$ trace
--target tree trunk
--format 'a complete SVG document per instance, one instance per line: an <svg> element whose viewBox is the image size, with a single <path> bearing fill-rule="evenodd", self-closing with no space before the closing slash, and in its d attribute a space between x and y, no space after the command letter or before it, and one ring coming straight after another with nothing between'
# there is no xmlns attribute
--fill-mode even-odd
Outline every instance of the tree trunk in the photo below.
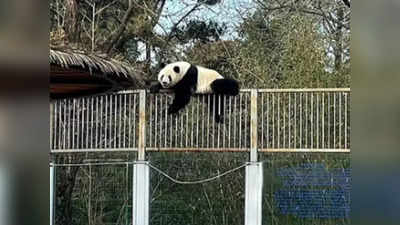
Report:
<svg viewBox="0 0 400 225"><path fill-rule="evenodd" d="M68 41L72 43L74 43L78 42L79 38L79 31L78 14L79 16L78 7L78 0L66 0L66 5L65 26L66 36Z"/></svg>
<svg viewBox="0 0 400 225"><path fill-rule="evenodd" d="M335 56L335 70L338 71L341 69L342 65L343 44L343 28L342 24L344 19L344 14L342 6L337 9L337 16L338 20L337 27L336 31L335 38L336 45L334 54Z"/></svg>

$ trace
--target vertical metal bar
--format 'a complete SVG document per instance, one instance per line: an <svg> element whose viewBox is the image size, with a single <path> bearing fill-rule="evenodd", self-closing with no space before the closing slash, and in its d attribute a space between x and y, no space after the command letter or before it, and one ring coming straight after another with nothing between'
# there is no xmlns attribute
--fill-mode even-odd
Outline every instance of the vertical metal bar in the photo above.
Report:
<svg viewBox="0 0 400 225"><path fill-rule="evenodd" d="M304 96L303 93L300 93L300 128L299 132L300 144L299 148L304 148L303 145L303 119L302 121L303 117L304 110L303 107L303 100Z"/></svg>
<svg viewBox="0 0 400 225"><path fill-rule="evenodd" d="M317 146L315 147L320 148L319 141L320 132L319 134L320 118L319 120L320 116L320 112L319 108L320 106L319 99L319 95L321 94L317 93L316 94L317 100L315 101L317 101L316 105L317 103L316 111L317 109L316 114L316 127L317 125L316 129L317 137L316 136L317 140Z"/></svg>
<svg viewBox="0 0 400 225"><path fill-rule="evenodd" d="M167 145L168 128L167 125L168 117L167 119L168 112L167 114L168 96L166 95L164 95L165 99L165 118L164 116L165 122L164 137L164 147L168 146Z"/></svg>
<svg viewBox="0 0 400 225"><path fill-rule="evenodd" d="M207 147L210 147L210 143L209 138L210 140L209 136L210 138L210 122L209 124L210 117L210 113L211 113L209 109L211 108L210 95L207 95L208 101L209 106L208 104L207 117Z"/></svg>
<svg viewBox="0 0 400 225"><path fill-rule="evenodd" d="M218 128L217 137L217 148L220 148L220 126L221 128L220 124L217 124ZM221 95L218 95L218 114L220 117L221 113Z"/></svg>
<svg viewBox="0 0 400 225"><path fill-rule="evenodd" d="M245 183L245 225L262 225L262 202L263 172L263 165L260 161L256 163L252 163L246 166Z"/></svg>
<svg viewBox="0 0 400 225"><path fill-rule="evenodd" d="M178 116L179 114L175 116L175 145L177 148L178 144Z"/></svg>
<svg viewBox="0 0 400 225"><path fill-rule="evenodd" d="M68 99L67 101L67 105L64 107L67 107L67 121L65 121L67 125L66 131L64 132L67 132L67 142L66 146L68 149L71 148L72 131L71 128L71 105L72 99Z"/></svg>
<svg viewBox="0 0 400 225"><path fill-rule="evenodd" d="M257 113L257 96L258 94L256 89L252 89L251 92L251 103L250 101L251 108L250 113L251 117L250 126L250 137L251 135L250 144L250 161L252 162L256 162L258 157L257 156L258 150L257 152L258 142L258 137L257 130L258 125L257 120L258 122Z"/></svg>
<svg viewBox="0 0 400 225"><path fill-rule="evenodd" d="M61 128L60 126L59 105L59 101L55 101L54 104L54 120L55 118L54 125L55 123L54 130L54 149L59 149L59 145L60 141L59 139L60 135L60 132L59 132Z"/></svg>
<svg viewBox="0 0 400 225"><path fill-rule="evenodd" d="M109 111L108 96L106 95L104 96L105 100L105 107L104 105L105 110L104 127L104 142L105 140L104 147L106 148L108 147L107 143L108 143L107 139L108 129L108 109Z"/></svg>
<svg viewBox="0 0 400 225"><path fill-rule="evenodd" d="M96 148L101 148L101 145L99 144L101 137L101 126L99 129L99 118L98 118L100 115L100 121L102 121L103 103L103 96L101 96L96 98L96 109L97 107L96 116L96 136L95 140L96 144ZM101 98L100 107L99 104L99 98Z"/></svg>
<svg viewBox="0 0 400 225"><path fill-rule="evenodd" d="M118 103L117 94L115 94L114 97L114 113L112 114L114 118L114 148L116 148L117 140L117 125L118 127L117 118L118 116L117 111L117 107Z"/></svg>
<svg viewBox="0 0 400 225"><path fill-rule="evenodd" d="M330 116L331 110L331 93L328 93L328 113L327 111L328 120L328 146L326 147L331 148L331 126L332 128L331 124L331 120Z"/></svg>
<svg viewBox="0 0 400 225"><path fill-rule="evenodd" d="M215 118L216 100L215 96L217 95L213 94L213 111L212 109L213 116L212 120L213 128L212 145L211 147L214 147L215 141Z"/></svg>
<svg viewBox="0 0 400 225"><path fill-rule="evenodd" d="M269 93L265 93L267 94L267 105L266 120L267 120L266 125L266 148L269 148L270 147L270 143L269 128L270 130L269 124L270 120L269 116L270 106L270 95Z"/></svg>
<svg viewBox="0 0 400 225"><path fill-rule="evenodd" d="M313 148L314 147L313 138L314 122L314 112L313 114L314 110L313 106L314 101L313 96L314 98L314 93L312 92L310 93L311 97L311 107L310 111L311 111L310 117L311 115L310 124L310 129L311 135L310 148Z"/></svg>
<svg viewBox="0 0 400 225"><path fill-rule="evenodd" d="M344 114L345 118L345 142L344 146L346 150L347 148L347 130L348 126L347 122L348 124L347 117L347 106L348 108L347 103L348 105L347 101L348 103L347 97L348 99L347 91L345 94L345 105L344 103L345 109L345 116Z"/></svg>
<svg viewBox="0 0 400 225"><path fill-rule="evenodd" d="M288 92L288 96L289 100L288 98L289 103L288 108L288 144L289 146L287 147L291 148L291 110L292 112L291 107L291 94L292 93Z"/></svg>
<svg viewBox="0 0 400 225"><path fill-rule="evenodd" d="M242 126L242 94L239 94L239 108L240 106L239 115L240 113L239 118L239 148L241 148L241 138L242 140L241 136L242 130L241 132Z"/></svg>
<svg viewBox="0 0 400 225"><path fill-rule="evenodd" d="M149 225L149 204L150 200L149 196L150 182L150 170L147 162L139 162L134 163L133 174L133 187L132 218L132 225Z"/></svg>
<svg viewBox="0 0 400 225"><path fill-rule="evenodd" d="M53 141L54 131L53 133L54 125L53 121L54 119L54 104L52 103L50 103L50 111L49 109L50 113L50 150L54 149L53 146Z"/></svg>
<svg viewBox="0 0 400 225"><path fill-rule="evenodd" d="M154 146L152 145L153 141L152 143L153 127L152 129L153 122L152 118L154 113L153 110L153 104L155 104L154 98L154 94L151 94L149 97L150 101L149 106L150 104L149 117L149 145L150 147Z"/></svg>
<svg viewBox="0 0 400 225"><path fill-rule="evenodd" d="M186 109L186 123L185 138L186 138L185 143L186 148L188 145L188 136L189 134L188 133L189 125L188 121L189 123L189 118L188 111L190 110Z"/></svg>
<svg viewBox="0 0 400 225"><path fill-rule="evenodd" d="M305 106L306 104L305 110L306 108L305 121L305 146L306 148L310 147L308 145L308 121L309 117L308 112L308 105L309 107L308 100L308 93L305 93L306 97L305 102L306 100Z"/></svg>
<svg viewBox="0 0 400 225"><path fill-rule="evenodd" d="M341 138L342 131L341 133L342 127L342 123L343 125L342 120L342 92L340 92L339 95L339 121L338 119L339 123L339 148L342 148L343 144L342 146L342 136Z"/></svg>
<svg viewBox="0 0 400 225"><path fill-rule="evenodd" d="M160 108L159 112L160 110L159 121L159 147L162 147L162 137L163 131L162 127L163 123L163 109L162 111L163 103L163 95L160 95L160 102L159 104Z"/></svg>
<svg viewBox="0 0 400 225"><path fill-rule="evenodd" d="M297 94L295 91L294 96L294 148L297 148L297 107L298 109L297 104Z"/></svg>
<svg viewBox="0 0 400 225"><path fill-rule="evenodd" d="M173 139L173 120L172 122L173 118L173 115L170 115L170 136L169 134L170 139L169 137L170 143L170 147L172 147ZM169 97L168 99L170 99ZM176 119L176 116L175 117Z"/></svg>
<svg viewBox="0 0 400 225"><path fill-rule="evenodd" d="M272 97L272 117L273 115L272 122L272 148L275 148L275 94L273 93L271 93Z"/></svg>
<svg viewBox="0 0 400 225"><path fill-rule="evenodd" d="M138 111L138 107L139 107L137 103L138 94L134 94L134 108L133 113L134 111L133 118L133 122L134 120L133 127L133 141L135 148L137 145L137 139L138 141L136 134L136 126L140 121L139 119L140 115ZM138 116L138 117L136 116L137 114ZM140 96L139 97L140 99ZM139 125L138 126L139 128Z"/></svg>
<svg viewBox="0 0 400 225"><path fill-rule="evenodd" d="M55 191L55 183L56 179L55 174L55 169L54 165L50 164L50 225L54 225L55 219L54 221L55 203L55 197L54 199ZM4 179L0 179L0 184L3 180ZM0 192L2 188L0 186ZM3 214L2 216L0 218L3 218ZM0 172L2 172L1 170ZM3 199L2 197L1 199ZM4 216L6 216L5 214ZM5 222L4 224L6 224Z"/></svg>
<svg viewBox="0 0 400 225"><path fill-rule="evenodd" d="M89 98L87 98L86 106L85 108L87 113L86 116L86 122L85 120L86 124L86 148L89 148L89 124L92 124L90 123L89 122L89 110L90 112L89 108L90 106L89 102Z"/></svg>
<svg viewBox="0 0 400 225"><path fill-rule="evenodd" d="M158 95L155 94L155 119L154 130L155 128L154 137L154 143L155 141L154 145L155 143L154 147L157 147L157 136L159 132L158 131L157 129L158 125L157 127L158 123L158 106L157 108L158 102Z"/></svg>
<svg viewBox="0 0 400 225"><path fill-rule="evenodd" d="M181 145L179 146L183 147L183 129L184 117L182 112L180 116L181 118L181 127L180 131L181 129L180 135L180 139Z"/></svg>
<svg viewBox="0 0 400 225"><path fill-rule="evenodd" d="M264 93L261 93L261 147L260 147L261 149L264 148Z"/></svg>
<svg viewBox="0 0 400 225"><path fill-rule="evenodd" d="M123 107L124 105L123 118L123 140L122 144L124 148L128 147L126 145L126 123L127 117L126 113L127 103L127 99L126 101L127 94L123 94L124 98L124 102Z"/></svg>
<svg viewBox="0 0 400 225"><path fill-rule="evenodd" d="M131 127L132 116L132 112L134 108L132 106L132 95L129 95L128 98L128 145L131 149L131 146L132 148L131 141L132 143L135 137L132 137L131 134L132 125Z"/></svg>
<svg viewBox="0 0 400 225"><path fill-rule="evenodd" d="M249 128L249 124L247 123L248 115L249 115L248 106L249 102L248 104L248 98L249 98L248 94L244 95L246 96L245 105L245 113L246 111L245 118L245 125L244 130L245 128L245 133L244 146L247 147L247 141L248 139L247 132Z"/></svg>
<svg viewBox="0 0 400 225"><path fill-rule="evenodd" d="M237 116L237 96L235 96L234 99L234 124L233 133L234 143L234 147L238 146L236 144L236 132Z"/></svg>
<svg viewBox="0 0 400 225"><path fill-rule="evenodd" d="M231 145L231 138L232 140L231 131L231 125L232 127L231 121L232 111L231 109L232 105L232 101L231 103L232 98L233 97L229 96L229 121L228 125L229 123L228 127L229 131L228 132L228 146L230 149Z"/></svg>
<svg viewBox="0 0 400 225"><path fill-rule="evenodd" d="M277 108L278 112L278 125L277 130L278 134L277 141L278 146L276 147L280 148L281 147L280 140L280 127L281 129L280 124L280 93L278 93L277 105L278 109Z"/></svg>
<svg viewBox="0 0 400 225"><path fill-rule="evenodd" d="M334 127L333 125L334 129L334 132L333 137L334 139L333 144L333 148L336 148L336 93L333 93L334 97L334 109L333 107L334 111Z"/></svg>
<svg viewBox="0 0 400 225"><path fill-rule="evenodd" d="M95 111L94 107L94 103L95 97L91 97L91 124L90 122L91 126L91 133L90 144L90 148L94 149L93 148L94 137L95 135L93 134L94 130L94 111Z"/></svg>
<svg viewBox="0 0 400 225"><path fill-rule="evenodd" d="M189 146L193 147L194 145L193 146L193 142L194 136L193 138L194 128L194 117L193 119L194 115L194 103L192 103L191 110L191 130L190 128L191 134L191 145Z"/></svg>
<svg viewBox="0 0 400 225"><path fill-rule="evenodd" d="M204 122L205 118L204 114L205 104L205 97L206 96L202 95L202 117L200 118L204 118L202 120L202 127L201 131L202 135L201 141L202 139L202 147L207 147L204 144L205 140L204 135L205 134L204 130L205 132L204 127Z"/></svg>
<svg viewBox="0 0 400 225"><path fill-rule="evenodd" d="M225 148L225 141L226 131L225 126L221 126L221 125L220 123L219 127L222 127L222 148ZM223 104L226 108L225 95L223 95L222 97L222 106ZM220 115L224 115L225 117L225 111L222 111L225 109L221 107L221 105L218 107L220 107L222 112L221 111ZM225 118L224 116L223 118Z"/></svg>
<svg viewBox="0 0 400 225"><path fill-rule="evenodd" d="M323 91L322 96L322 148L325 148L325 134L324 136L325 132L325 94Z"/></svg>
<svg viewBox="0 0 400 225"><path fill-rule="evenodd" d="M282 147L286 148L286 120L287 115L286 111L286 107L283 105L282 105L283 126L283 130L282 135L283 143ZM285 95L287 95L287 93L282 93L282 97L283 99L282 103L285 104Z"/></svg>
<svg viewBox="0 0 400 225"><path fill-rule="evenodd" d="M118 114L115 115L118 116L119 121L118 122L118 148L121 148L122 141L121 138L121 133L122 135L121 130L122 122L121 120L124 114L123 115L122 106L123 106L122 103L122 95L120 94L118 94L117 97L119 100L118 110Z"/></svg>
<svg viewBox="0 0 400 225"><path fill-rule="evenodd" d="M145 156L146 138L145 139L146 132L146 120L145 116L146 114L146 91L144 90L140 90L139 95L139 132L138 151L138 160L143 161L145 160Z"/></svg>
<svg viewBox="0 0 400 225"><path fill-rule="evenodd" d="M200 100L200 96L197 96L197 109L196 124L196 143L197 143L196 145L198 149L199 146L199 112Z"/></svg>
<svg viewBox="0 0 400 225"><path fill-rule="evenodd" d="M66 147L66 108L67 102L66 104L66 99L64 99L64 113L63 117L64 115L63 124L63 149L67 148Z"/></svg>
<svg viewBox="0 0 400 225"><path fill-rule="evenodd" d="M225 148L226 130L224 125L222 128L223 129L222 140L222 147ZM226 107L226 97L224 94L222 100L224 106ZM225 117L224 107L223 109L220 105L221 111L224 112L219 115L223 114Z"/></svg>
<svg viewBox="0 0 400 225"><path fill-rule="evenodd" d="M84 132L85 116L84 118L85 113L84 112L85 106L84 99L85 101L84 97L82 100L81 98L81 105L80 109L81 115L81 120L79 121L81 124L81 132L79 133L80 139L80 148L85 148L83 147L84 145Z"/></svg>

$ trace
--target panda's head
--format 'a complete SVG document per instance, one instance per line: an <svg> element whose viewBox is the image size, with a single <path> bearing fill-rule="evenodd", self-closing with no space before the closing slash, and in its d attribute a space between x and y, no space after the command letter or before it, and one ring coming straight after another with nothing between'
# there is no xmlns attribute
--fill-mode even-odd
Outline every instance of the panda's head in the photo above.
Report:
<svg viewBox="0 0 400 225"><path fill-rule="evenodd" d="M187 62L181 61L180 62L176 62L165 65L161 65L162 69L160 71L158 75L158 80L164 89L165 88L169 88L173 87L184 77L186 73L189 69L191 65Z"/></svg>

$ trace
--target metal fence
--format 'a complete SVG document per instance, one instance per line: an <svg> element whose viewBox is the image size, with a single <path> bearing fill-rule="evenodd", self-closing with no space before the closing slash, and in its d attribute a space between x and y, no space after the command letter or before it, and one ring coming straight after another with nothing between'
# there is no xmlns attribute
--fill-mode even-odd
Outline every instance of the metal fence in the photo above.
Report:
<svg viewBox="0 0 400 225"><path fill-rule="evenodd" d="M50 224L63 224L67 217L63 208L65 204L60 202L71 187L71 213L80 215L72 217L76 223L135 224L206 224L250 224L308 224L310 218L317 219L315 224L327 224L326 218L333 224L348 224L349 196L348 154L317 154L325 152L350 153L350 88L334 89L245 89L237 96L198 95L193 97L188 105L176 115L167 115L168 107L174 96L166 92L151 94L143 90L121 92L113 94L55 101L50 104L50 148L52 159L50 170L51 209ZM223 123L215 123L215 111L210 110L210 102L223 103ZM179 181L174 178L192 177L194 181ZM171 211L167 202L179 207ZM203 184L211 179L207 176L213 176L214 183ZM292 171L302 171L302 173L293 175ZM227 175L224 181L220 179L222 175ZM220 207L214 211L211 205ZM277 151L278 154L263 154ZM228 153L212 154L216 151ZM228 172L219 173L222 168ZM224 190L226 183L230 190ZM182 189L171 193L177 187ZM173 164L170 160L180 160ZM264 178L268 185L263 185ZM338 155L345 158L336 159ZM322 166L313 164L320 162Z"/></svg>
<svg viewBox="0 0 400 225"><path fill-rule="evenodd" d="M348 152L350 148L350 89L279 89L241 90L240 94L236 97L208 95L200 95L193 97L188 106L176 115L167 115L167 109L172 100L172 95L168 93L152 94L147 93L143 90L123 92L110 95L104 95L82 98L55 101L51 103L50 128L50 148L52 153L104 151L138 151L140 139L143 146L143 151L177 151L181 150L192 151L250 151L252 141L260 152L322 152ZM224 103L224 112L223 123L216 123L214 119L214 112L209 110L209 103L211 99Z"/></svg>

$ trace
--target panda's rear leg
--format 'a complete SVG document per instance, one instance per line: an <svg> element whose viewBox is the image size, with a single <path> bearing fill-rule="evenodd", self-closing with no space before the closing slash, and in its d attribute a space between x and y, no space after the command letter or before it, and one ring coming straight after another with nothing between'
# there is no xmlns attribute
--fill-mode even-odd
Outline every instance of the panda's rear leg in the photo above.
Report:
<svg viewBox="0 0 400 225"><path fill-rule="evenodd" d="M209 107L209 111L211 115L214 115L215 121L218 123L223 123L224 105L224 96L222 95L210 95Z"/></svg>
<svg viewBox="0 0 400 225"><path fill-rule="evenodd" d="M239 85L237 81L232 79L228 79L226 78L224 79L218 79L212 82L211 84L211 88L213 92L213 93L218 94L233 96L235 96L239 94Z"/></svg>

